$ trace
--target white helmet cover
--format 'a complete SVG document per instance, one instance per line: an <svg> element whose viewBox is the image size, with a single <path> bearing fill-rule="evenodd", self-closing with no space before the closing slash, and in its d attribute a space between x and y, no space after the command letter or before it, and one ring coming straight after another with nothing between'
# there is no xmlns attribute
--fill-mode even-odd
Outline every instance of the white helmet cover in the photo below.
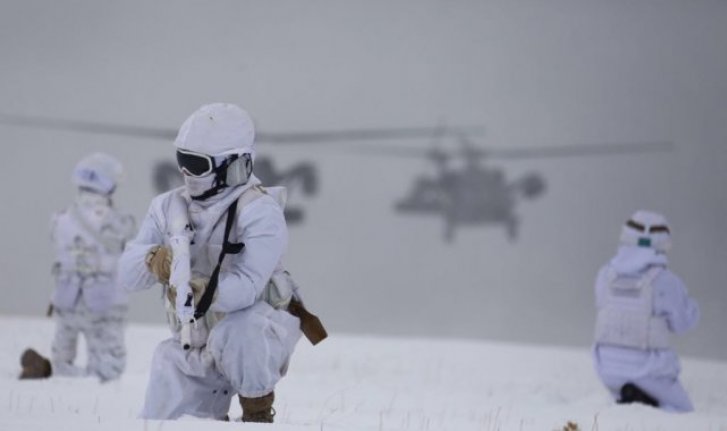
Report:
<svg viewBox="0 0 727 431"><path fill-rule="evenodd" d="M235 153L239 154L246 153L252 154L254 150L255 129L251 118L247 112L234 104L222 103L214 103L203 106L193 113L182 125L174 144L178 148L208 155L215 156Z"/></svg>
<svg viewBox="0 0 727 431"><path fill-rule="evenodd" d="M94 153L85 157L79 161L74 169L72 176L73 183L80 187L90 189L102 194L109 195L113 193L116 187L121 180L123 175L123 166L116 158L104 153Z"/></svg>
<svg viewBox="0 0 727 431"><path fill-rule="evenodd" d="M624 224L621 231L620 240L621 244L652 248L659 252L665 253L671 249L671 239L670 228L668 222L664 216L654 212L643 210L639 210L633 214L629 220Z"/></svg>

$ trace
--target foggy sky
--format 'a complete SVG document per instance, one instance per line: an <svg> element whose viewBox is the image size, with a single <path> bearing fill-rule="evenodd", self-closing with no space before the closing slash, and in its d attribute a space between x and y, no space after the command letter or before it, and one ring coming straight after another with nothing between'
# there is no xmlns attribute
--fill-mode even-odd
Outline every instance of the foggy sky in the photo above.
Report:
<svg viewBox="0 0 727 431"><path fill-rule="evenodd" d="M488 133L477 143L492 148L664 140L675 142L676 151L662 154L517 161L486 161L513 180L533 170L545 176L549 189L541 199L520 203L516 209L522 223L519 242L511 244L500 225L460 229L453 244L442 243L442 219L396 215L392 207L420 175L434 175L435 167L425 160L378 157L346 151L346 144L258 148L283 168L304 160L318 163L321 193L309 201L293 194L292 201L306 208L307 223L291 228L287 265L303 287L306 300L334 332L464 337L588 346L595 318L592 287L596 271L615 251L620 225L636 208L663 211L673 224L674 246L670 263L702 306L702 325L678 343L684 353L725 359L727 212L727 3L718 1L422 1L193 2L3 1L0 10L0 112L177 128L198 105L214 101L236 102L251 112L260 130L277 131L468 124L484 125ZM1 313L42 315L52 288L48 224L51 213L68 205L74 194L69 175L76 161L90 151L106 151L122 159L128 173L115 201L141 219L153 195L150 176L153 163L174 153L170 142L1 127L4 204L2 210L0 272L5 284ZM133 296L131 315L134 320L162 322L163 313L158 291ZM429 140L408 144L429 148Z"/></svg>

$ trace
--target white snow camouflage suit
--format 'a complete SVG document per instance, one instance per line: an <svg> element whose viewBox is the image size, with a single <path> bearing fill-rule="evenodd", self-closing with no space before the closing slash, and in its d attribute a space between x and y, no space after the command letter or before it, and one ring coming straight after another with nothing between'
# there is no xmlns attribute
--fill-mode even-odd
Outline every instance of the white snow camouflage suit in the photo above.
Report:
<svg viewBox="0 0 727 431"><path fill-rule="evenodd" d="M82 191L75 202L64 211L54 214L51 223L51 237L55 250L56 260L53 267L56 285L51 299L56 321L56 328L52 346L51 362L54 375L79 376L95 375L103 381L116 379L124 372L126 361L124 331L128 301L126 293L117 284L117 263L126 242L134 236L135 222L133 217L114 208L109 198L96 194ZM83 368L75 365L79 333L84 335L87 349L87 365Z"/></svg>
<svg viewBox="0 0 727 431"><path fill-rule="evenodd" d="M274 271L282 269L281 260L287 245L287 230L281 207L271 196L261 193L256 199L239 207L229 240L234 243L244 242L244 251L226 255L222 264L216 294L207 315L224 315L212 328L208 328L206 319L199 319L197 330L192 335L192 349L185 350L181 347L179 330L175 322L169 322L174 336L158 345L153 358L147 391L141 417L148 419L174 419L184 415L220 419L227 415L232 397L237 394L246 397L258 397L268 394L287 370L288 361L301 334L299 319L285 311L275 309L262 299L263 292ZM156 245L170 245L167 233L170 201L182 197L187 204L190 220L194 227L194 235L190 249L192 276L208 280L217 262L221 250L228 207L247 190L258 185L260 181L252 175L246 184L232 188L206 201L192 201L184 186L156 197L153 201L136 239L129 244L120 262L123 286L130 290L148 289L157 283L156 277L146 268L145 256Z"/></svg>
<svg viewBox="0 0 727 431"><path fill-rule="evenodd" d="M598 335L593 347L594 364L599 377L611 393L614 399L618 399L620 388L627 383L633 383L657 400L662 409L673 411L692 411L693 407L688 395L678 379L681 369L676 352L667 345L643 348L599 342ZM599 271L595 286L596 304L599 311L608 305L609 297L609 274L614 273L619 277L643 278L651 271L657 271L656 276L650 284L653 291L650 307L651 313L661 319L665 319L668 333L680 334L696 326L699 320L700 313L698 305L689 295L684 283L667 268L668 262L665 254L656 253L653 249L629 246L620 246L615 257Z"/></svg>

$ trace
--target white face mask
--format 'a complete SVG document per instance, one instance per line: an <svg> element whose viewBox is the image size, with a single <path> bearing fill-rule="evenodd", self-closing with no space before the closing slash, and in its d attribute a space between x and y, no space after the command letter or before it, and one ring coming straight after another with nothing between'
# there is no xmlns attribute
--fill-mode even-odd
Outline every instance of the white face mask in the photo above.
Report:
<svg viewBox="0 0 727 431"><path fill-rule="evenodd" d="M184 175L184 182L187 190L190 196L193 197L199 196L203 194L208 190L212 189L215 179L215 173L202 177L195 177Z"/></svg>
<svg viewBox="0 0 727 431"><path fill-rule="evenodd" d="M77 201L79 205L86 207L108 207L111 203L110 196L99 193L93 191L85 190L79 190L77 197Z"/></svg>
<svg viewBox="0 0 727 431"><path fill-rule="evenodd" d="M111 203L110 196L84 190L80 190L76 200L80 210L86 215L84 216L101 220L105 218L111 210Z"/></svg>

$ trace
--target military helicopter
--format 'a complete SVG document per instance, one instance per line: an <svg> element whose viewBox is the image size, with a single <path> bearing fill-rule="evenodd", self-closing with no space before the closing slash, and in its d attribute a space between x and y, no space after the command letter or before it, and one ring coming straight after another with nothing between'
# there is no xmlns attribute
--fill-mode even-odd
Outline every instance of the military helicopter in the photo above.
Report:
<svg viewBox="0 0 727 431"><path fill-rule="evenodd" d="M520 201L537 198L546 191L546 181L540 173L533 172L511 181L507 179L503 169L483 164L484 159L523 159L604 155L672 150L673 146L671 142L606 143L595 145L573 145L536 148L486 149L475 145L467 135L454 133L460 148L446 151L438 145L444 133L439 131L431 149L386 146L359 148L359 150L399 157L422 157L435 164L436 174L426 174L416 178L408 194L393 204L395 211L407 215L434 215L444 217L444 241L453 242L457 227L472 225L502 224L510 241L518 239L520 220L514 209ZM451 162L453 158L460 158L463 163L461 167L453 168Z"/></svg>
<svg viewBox="0 0 727 431"><path fill-rule="evenodd" d="M173 141L177 133L177 129L158 127L153 127L36 116L7 114L0 113L0 124L37 129L58 130L90 134L98 134ZM395 140L429 137L439 128L427 127L403 128L358 129L277 133L256 132L256 142L277 145L317 144L348 141ZM317 169L313 163L306 161L299 162L285 170L281 170L276 167L271 157L260 154L255 159L255 173L265 185L282 185L288 188L289 193L300 193L307 198L315 196L319 188ZM151 178L153 187L158 194L183 184L183 179L177 167L176 162L170 159L160 159L154 165ZM301 206L289 206L285 210L286 220L293 225L304 221L304 210ZM454 127L447 130L476 135L481 133L481 127Z"/></svg>

